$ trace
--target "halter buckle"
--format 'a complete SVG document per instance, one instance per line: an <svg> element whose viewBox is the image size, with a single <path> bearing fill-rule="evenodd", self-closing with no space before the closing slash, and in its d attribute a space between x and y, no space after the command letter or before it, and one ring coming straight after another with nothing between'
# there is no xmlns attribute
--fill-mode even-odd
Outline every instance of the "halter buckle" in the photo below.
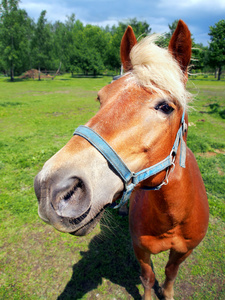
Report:
<svg viewBox="0 0 225 300"><path fill-rule="evenodd" d="M182 124L182 131L183 137L184 135L187 130L188 126L186 122L184 121Z"/></svg>

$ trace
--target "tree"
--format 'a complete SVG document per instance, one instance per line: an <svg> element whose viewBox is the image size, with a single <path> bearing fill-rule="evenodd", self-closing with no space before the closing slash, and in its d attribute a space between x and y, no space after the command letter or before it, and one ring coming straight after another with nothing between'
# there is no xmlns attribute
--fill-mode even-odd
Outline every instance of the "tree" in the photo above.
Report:
<svg viewBox="0 0 225 300"><path fill-rule="evenodd" d="M62 67L65 71L66 67L66 55L67 45L65 41L65 38L67 31L65 24L59 21L58 21L54 23L53 28L53 32L54 56L58 64L62 63L63 64Z"/></svg>
<svg viewBox="0 0 225 300"><path fill-rule="evenodd" d="M205 67L206 56L207 54L208 48L204 46L200 43L198 44L194 42L194 39L192 42L192 50L191 67L192 72L193 70L197 72L203 72L203 70Z"/></svg>
<svg viewBox="0 0 225 300"><path fill-rule="evenodd" d="M225 64L225 20L220 20L219 22L214 25L216 26L210 26L210 33L209 33L211 41L209 47L209 52L208 56L209 62L210 65L215 67L218 68L218 80L220 80L220 77L222 72L222 68Z"/></svg>
<svg viewBox="0 0 225 300"><path fill-rule="evenodd" d="M33 56L37 62L33 62L38 66L39 72L39 81L40 79L40 70L44 68L49 68L50 66L51 57L50 54L53 49L53 45L51 32L51 28L50 24L47 23L47 19L45 17L47 13L46 10L42 11L37 23L35 30L34 36L32 42Z"/></svg>
<svg viewBox="0 0 225 300"><path fill-rule="evenodd" d="M97 43L98 35L96 35L95 26L93 26L93 31L89 29L91 25L88 25L88 26L87 30L80 31L76 33L75 38L76 38L75 43L75 47L73 48L73 52L71 58L71 67L73 71L83 71L87 76L90 72L91 73L95 76L99 73L104 69L104 66L101 54L103 54L98 51L98 46L100 47L102 46ZM90 31L92 32L93 36L92 38L88 38Z"/></svg>
<svg viewBox="0 0 225 300"><path fill-rule="evenodd" d="M137 38L141 36L145 36L149 34L151 31L150 25L145 21L139 21L135 18L131 18L124 22L119 22L119 26L124 33L126 29L129 24L133 29Z"/></svg>
<svg viewBox="0 0 225 300"><path fill-rule="evenodd" d="M70 71L73 77L73 73L75 72L79 73L82 70L81 65L83 55L83 51L85 51L84 46L86 46L84 33L84 27L82 23L78 20L75 21L75 15L73 14L69 17L67 17L66 26L67 32L65 36L66 42L66 47L65 51L66 55L66 59L67 71Z"/></svg>
<svg viewBox="0 0 225 300"><path fill-rule="evenodd" d="M170 40L177 26L179 20L178 19L176 20L171 24L168 24L169 30L169 32L167 32L161 35L159 39L156 43L159 47L166 48L168 47Z"/></svg>
<svg viewBox="0 0 225 300"><path fill-rule="evenodd" d="M113 25L110 31L108 25L105 30L106 32L110 32L112 36L108 43L108 46L106 50L106 56L105 63L108 67L112 69L116 69L116 71L120 70L121 66L120 57L120 45L122 37L128 25L132 26L133 29L137 38L139 37L143 37L149 34L151 31L150 25L147 22L143 21L138 21L136 20L138 19L134 18L133 19L129 19L123 22L119 22L118 26Z"/></svg>
<svg viewBox="0 0 225 300"><path fill-rule="evenodd" d="M32 21L27 15L26 11L18 8L20 0L2 0L0 7L0 52L1 60L0 64L5 72L10 71L11 82L14 80L14 75L15 71L20 73L29 62L29 39L28 37L32 28Z"/></svg>
<svg viewBox="0 0 225 300"><path fill-rule="evenodd" d="M124 33L123 29L120 27L116 27L115 25L110 29L111 37L108 43L106 51L105 65L110 69L112 70L116 70L116 74L121 67L120 54L120 44L122 37Z"/></svg>
<svg viewBox="0 0 225 300"><path fill-rule="evenodd" d="M57 56L63 64L63 68L68 72L71 72L72 77L74 72L79 72L82 70L81 65L83 54L83 45L86 46L84 32L83 34L84 28L83 24L79 20L75 20L75 14L71 14L71 16L67 16L65 24L58 22L54 25L55 29L54 40L55 48L57 51Z"/></svg>

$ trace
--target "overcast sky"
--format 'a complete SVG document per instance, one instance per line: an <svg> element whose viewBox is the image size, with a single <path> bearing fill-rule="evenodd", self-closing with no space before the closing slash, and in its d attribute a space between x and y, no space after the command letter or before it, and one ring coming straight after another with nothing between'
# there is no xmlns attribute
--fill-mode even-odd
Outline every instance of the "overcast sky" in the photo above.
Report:
<svg viewBox="0 0 225 300"><path fill-rule="evenodd" d="M162 33L169 31L168 24L172 24L175 19L183 19L187 24L197 43L202 43L208 46L209 36L209 26L212 26L220 20L225 18L225 0L63 0L50 0L46 1L42 0L21 0L19 7L25 9L30 17L37 21L42 10L47 10L47 20L53 22L58 20L65 21L66 17L74 13L77 19L86 24L95 24L101 26L112 25L130 18L136 18L140 21L147 21L153 32Z"/></svg>

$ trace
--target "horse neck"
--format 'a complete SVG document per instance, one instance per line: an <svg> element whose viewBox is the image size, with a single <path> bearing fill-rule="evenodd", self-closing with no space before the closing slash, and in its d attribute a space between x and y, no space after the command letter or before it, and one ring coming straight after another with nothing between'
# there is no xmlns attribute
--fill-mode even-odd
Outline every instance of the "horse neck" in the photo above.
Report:
<svg viewBox="0 0 225 300"><path fill-rule="evenodd" d="M186 168L181 168L179 164L179 160L176 162L174 171L169 176L169 181L167 185L162 186L160 190L156 191L145 191L140 188L135 190L130 201L130 207L129 218L132 230L140 233L147 228L156 235L159 235L176 227L178 229L182 227L190 218L195 221L201 218L206 225L208 221L208 207L207 196L202 178L195 158L192 152L187 148ZM137 224L139 224L137 229Z"/></svg>
<svg viewBox="0 0 225 300"><path fill-rule="evenodd" d="M163 186L158 190L154 191L144 191L140 189L139 191L142 195L143 203L146 209L152 209L152 207L157 207L157 210L162 210L162 212L168 212L168 209L173 209L177 208L186 207L191 208L191 202L194 201L194 196L195 190L189 188L193 183L193 163L195 166L195 158L191 152L187 147L187 152L186 167L184 168L180 167L179 160L179 151L178 149L177 157L174 170L169 173L168 178L168 184ZM197 170L198 167L196 163Z"/></svg>

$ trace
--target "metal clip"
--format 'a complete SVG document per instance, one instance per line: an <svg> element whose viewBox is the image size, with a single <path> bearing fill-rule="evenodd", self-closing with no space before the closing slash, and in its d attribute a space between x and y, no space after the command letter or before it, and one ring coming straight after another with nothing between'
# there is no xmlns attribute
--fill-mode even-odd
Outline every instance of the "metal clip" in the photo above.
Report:
<svg viewBox="0 0 225 300"><path fill-rule="evenodd" d="M186 132L188 127L185 121L184 121L182 125L182 133L184 137L185 132Z"/></svg>

